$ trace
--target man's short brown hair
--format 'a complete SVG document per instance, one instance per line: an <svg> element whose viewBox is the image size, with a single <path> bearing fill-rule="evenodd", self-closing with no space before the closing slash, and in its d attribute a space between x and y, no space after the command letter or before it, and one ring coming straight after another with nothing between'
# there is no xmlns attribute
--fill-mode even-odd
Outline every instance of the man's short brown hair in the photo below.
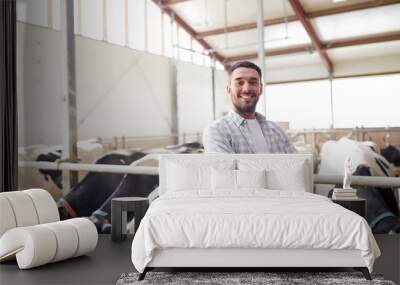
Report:
<svg viewBox="0 0 400 285"><path fill-rule="evenodd" d="M230 76L233 72L235 70L242 67L244 68L248 68L256 70L260 78L260 82L262 79L262 73L260 68L255 64L249 61L240 61L231 66L228 71L228 73Z"/></svg>

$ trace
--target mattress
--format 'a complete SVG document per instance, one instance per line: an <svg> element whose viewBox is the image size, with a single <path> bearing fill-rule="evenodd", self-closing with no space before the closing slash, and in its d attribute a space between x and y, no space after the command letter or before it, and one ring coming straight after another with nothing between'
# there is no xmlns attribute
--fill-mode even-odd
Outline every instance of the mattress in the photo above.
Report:
<svg viewBox="0 0 400 285"><path fill-rule="evenodd" d="M140 273L153 258L155 250L160 249L181 248L202 249L235 248L258 249L306 249L359 250L366 266L372 271L374 260L381 254L366 220L360 216L332 202L328 198L307 192L261 189L248 189L229 193L224 193L219 196L213 195L199 195L198 191L192 190L166 193L152 203L141 223L132 243L132 262Z"/></svg>

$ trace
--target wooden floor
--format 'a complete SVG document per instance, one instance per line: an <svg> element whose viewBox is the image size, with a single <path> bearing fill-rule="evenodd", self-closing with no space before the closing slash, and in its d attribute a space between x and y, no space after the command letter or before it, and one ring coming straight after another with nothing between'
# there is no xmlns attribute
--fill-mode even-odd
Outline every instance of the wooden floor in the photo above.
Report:
<svg viewBox="0 0 400 285"><path fill-rule="evenodd" d="M135 271L130 259L130 251L132 238L129 238L123 242L118 243L112 242L109 235L100 235L98 245L95 251L86 256L83 256L27 270L19 270L16 261L0 264L0 285L17 284L115 284L122 273ZM385 278L393 281L400 285L400 235L376 235L375 237L383 254L384 255L375 262L374 272L383 274Z"/></svg>

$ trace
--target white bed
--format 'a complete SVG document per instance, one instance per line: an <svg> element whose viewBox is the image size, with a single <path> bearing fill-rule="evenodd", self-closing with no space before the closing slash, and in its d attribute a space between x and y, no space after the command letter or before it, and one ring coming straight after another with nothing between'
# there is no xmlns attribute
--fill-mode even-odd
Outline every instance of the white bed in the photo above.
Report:
<svg viewBox="0 0 400 285"><path fill-rule="evenodd" d="M367 222L358 215L331 202L328 198L313 194L312 168L312 156L303 154L280 155L274 154L206 154L188 155L179 154L160 156L160 197L152 203L139 227L132 244L132 262L143 278L147 270L156 267L336 267L352 267L361 269L367 279L372 271L374 260L381 254Z"/></svg>

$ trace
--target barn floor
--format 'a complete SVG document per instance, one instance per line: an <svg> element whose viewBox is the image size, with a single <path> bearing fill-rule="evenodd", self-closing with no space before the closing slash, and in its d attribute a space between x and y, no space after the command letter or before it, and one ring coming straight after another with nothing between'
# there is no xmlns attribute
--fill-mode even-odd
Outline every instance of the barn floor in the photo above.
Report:
<svg viewBox="0 0 400 285"><path fill-rule="evenodd" d="M109 235L100 235L98 245L95 251L88 255L28 270L19 270L17 266L16 262L9 262L0 265L0 284L4 285L13 284L115 284L122 273L135 271L130 259L130 250L132 238L128 238L125 242L117 243L112 242ZM400 284L400 235L374 235L382 252L382 256L376 261L374 271L376 273L384 274L385 279L393 280L396 284Z"/></svg>

